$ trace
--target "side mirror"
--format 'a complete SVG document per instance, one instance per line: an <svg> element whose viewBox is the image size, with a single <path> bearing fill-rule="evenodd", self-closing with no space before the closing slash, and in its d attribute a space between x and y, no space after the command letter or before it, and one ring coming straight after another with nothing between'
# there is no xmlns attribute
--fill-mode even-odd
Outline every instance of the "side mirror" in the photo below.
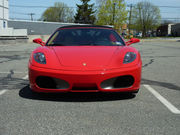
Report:
<svg viewBox="0 0 180 135"><path fill-rule="evenodd" d="M126 42L127 47L128 46L134 43L136 43L140 42L140 40L136 38L131 38L130 40Z"/></svg>
<svg viewBox="0 0 180 135"><path fill-rule="evenodd" d="M39 44L43 46L45 46L45 44L42 40L41 38L37 38L33 40L33 42Z"/></svg>

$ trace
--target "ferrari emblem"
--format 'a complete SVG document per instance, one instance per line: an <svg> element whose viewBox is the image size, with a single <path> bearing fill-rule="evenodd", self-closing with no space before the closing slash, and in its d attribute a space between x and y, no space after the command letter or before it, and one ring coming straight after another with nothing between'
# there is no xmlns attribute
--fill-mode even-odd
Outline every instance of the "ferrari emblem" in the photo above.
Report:
<svg viewBox="0 0 180 135"><path fill-rule="evenodd" d="M87 64L85 63L83 63L83 66L87 66Z"/></svg>

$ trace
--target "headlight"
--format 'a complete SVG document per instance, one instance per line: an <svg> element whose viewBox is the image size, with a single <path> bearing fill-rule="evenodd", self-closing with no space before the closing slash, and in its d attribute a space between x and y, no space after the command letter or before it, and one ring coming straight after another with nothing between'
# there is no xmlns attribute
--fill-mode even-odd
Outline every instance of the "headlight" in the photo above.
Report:
<svg viewBox="0 0 180 135"><path fill-rule="evenodd" d="M123 62L124 64L133 62L136 58L136 54L132 52L127 52L124 58Z"/></svg>
<svg viewBox="0 0 180 135"><path fill-rule="evenodd" d="M41 64L46 64L46 59L44 54L39 52L37 53L35 53L34 56L35 61Z"/></svg>

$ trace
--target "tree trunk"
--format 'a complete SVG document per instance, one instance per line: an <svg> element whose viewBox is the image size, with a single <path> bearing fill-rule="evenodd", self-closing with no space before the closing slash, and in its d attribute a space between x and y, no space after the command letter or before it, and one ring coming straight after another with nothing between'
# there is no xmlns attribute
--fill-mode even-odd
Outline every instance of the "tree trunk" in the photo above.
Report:
<svg viewBox="0 0 180 135"><path fill-rule="evenodd" d="M142 32L142 37L146 37L146 29L144 24Z"/></svg>

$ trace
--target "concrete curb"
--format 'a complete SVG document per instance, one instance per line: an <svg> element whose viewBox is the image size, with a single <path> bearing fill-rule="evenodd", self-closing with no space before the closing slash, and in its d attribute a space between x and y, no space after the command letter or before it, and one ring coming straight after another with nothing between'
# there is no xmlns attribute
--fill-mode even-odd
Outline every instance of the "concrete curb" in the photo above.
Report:
<svg viewBox="0 0 180 135"><path fill-rule="evenodd" d="M162 42L166 41L169 42L180 42L180 38L160 38L156 39L139 39L143 42L157 42L155 41Z"/></svg>
<svg viewBox="0 0 180 135"><path fill-rule="evenodd" d="M26 36L0 36L0 44L10 44L23 43L27 43L28 41L28 37Z"/></svg>

